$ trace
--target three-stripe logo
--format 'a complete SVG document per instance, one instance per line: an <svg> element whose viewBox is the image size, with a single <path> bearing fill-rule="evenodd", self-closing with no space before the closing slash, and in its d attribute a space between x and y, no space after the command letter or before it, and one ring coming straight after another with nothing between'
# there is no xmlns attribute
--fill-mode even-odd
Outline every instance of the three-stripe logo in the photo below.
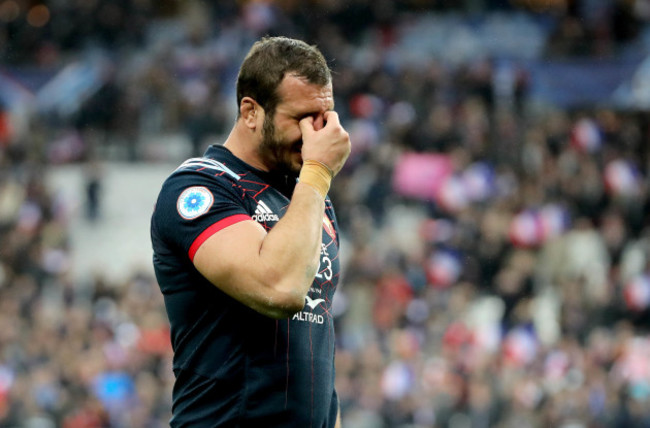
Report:
<svg viewBox="0 0 650 428"><path fill-rule="evenodd" d="M279 221L279 216L270 209L267 204L260 200L256 208L255 213L252 217L252 219L258 222Z"/></svg>

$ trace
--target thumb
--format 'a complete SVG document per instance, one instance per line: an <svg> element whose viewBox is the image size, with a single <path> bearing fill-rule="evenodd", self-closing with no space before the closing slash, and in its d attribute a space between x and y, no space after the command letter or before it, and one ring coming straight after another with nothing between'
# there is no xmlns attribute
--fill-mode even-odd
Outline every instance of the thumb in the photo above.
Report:
<svg viewBox="0 0 650 428"><path fill-rule="evenodd" d="M309 135L315 132L314 127L314 118L311 116L307 116L299 121L299 126L301 131L303 135Z"/></svg>

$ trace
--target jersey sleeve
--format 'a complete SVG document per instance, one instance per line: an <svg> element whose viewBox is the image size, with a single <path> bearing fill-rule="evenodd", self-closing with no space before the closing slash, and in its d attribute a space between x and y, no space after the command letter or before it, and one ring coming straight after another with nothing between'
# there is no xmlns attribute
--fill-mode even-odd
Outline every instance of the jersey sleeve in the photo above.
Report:
<svg viewBox="0 0 650 428"><path fill-rule="evenodd" d="M251 218L246 209L242 194L235 182L228 178L203 175L198 173L186 172L172 175L164 184L155 207L152 226L156 234L170 246L185 253L192 262L199 247L211 236L217 232L231 225Z"/></svg>

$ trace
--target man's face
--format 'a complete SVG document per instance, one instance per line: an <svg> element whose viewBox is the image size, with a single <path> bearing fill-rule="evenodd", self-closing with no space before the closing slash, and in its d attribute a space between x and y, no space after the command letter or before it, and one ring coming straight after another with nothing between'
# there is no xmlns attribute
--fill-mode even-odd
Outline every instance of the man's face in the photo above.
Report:
<svg viewBox="0 0 650 428"><path fill-rule="evenodd" d="M310 116L314 117L314 126L317 131L325 125L323 116L325 112L333 109L334 105L331 83L325 86L314 85L301 78L291 75L286 75L278 89L280 100L273 115L265 115L262 132L262 139L259 149L259 155L270 170L296 174L300 172L303 160L301 155L302 141L302 133L298 123L304 118Z"/></svg>

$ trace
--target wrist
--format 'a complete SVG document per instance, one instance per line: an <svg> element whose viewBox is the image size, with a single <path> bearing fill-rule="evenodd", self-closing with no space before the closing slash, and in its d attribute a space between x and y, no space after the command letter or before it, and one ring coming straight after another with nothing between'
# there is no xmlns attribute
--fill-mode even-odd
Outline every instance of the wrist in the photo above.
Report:
<svg viewBox="0 0 650 428"><path fill-rule="evenodd" d="M306 184L312 187L324 198L325 198L329 190L333 176L333 171L325 164L319 161L313 160L304 160L299 177L299 182Z"/></svg>

